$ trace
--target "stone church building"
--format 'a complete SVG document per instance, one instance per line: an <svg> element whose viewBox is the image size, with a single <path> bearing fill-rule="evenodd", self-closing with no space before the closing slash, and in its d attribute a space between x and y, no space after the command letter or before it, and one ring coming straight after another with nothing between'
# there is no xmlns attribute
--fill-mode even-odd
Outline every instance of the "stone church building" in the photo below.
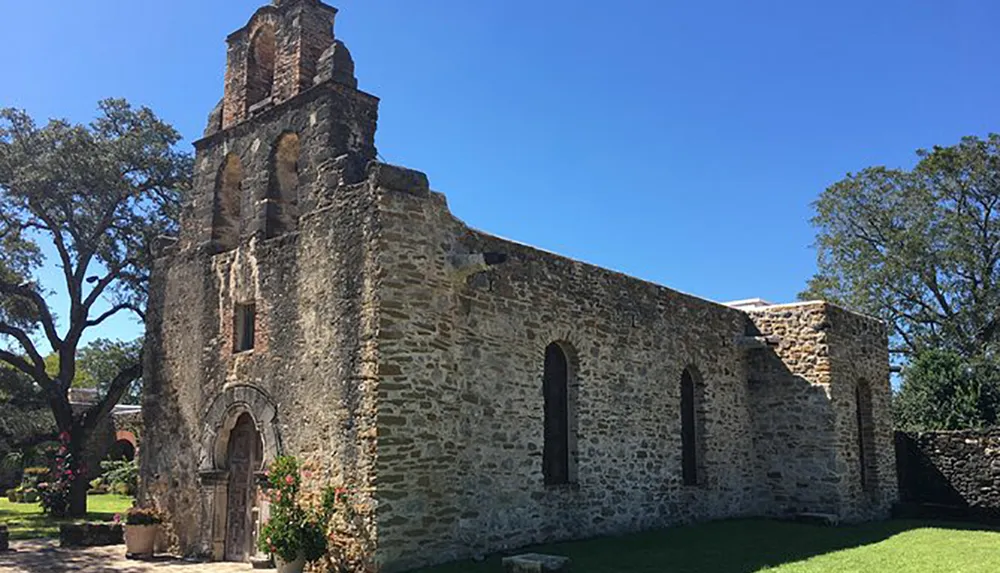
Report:
<svg viewBox="0 0 1000 573"><path fill-rule="evenodd" d="M374 145L379 99L358 89L351 54L332 32L337 10L316 0L278 0L256 12L245 27L229 35L224 96L196 147L195 189L183 212L180 236L161 245L152 281L146 357L141 495L168 514L169 541L184 554L245 562L265 508L257 492L258 473L277 455L292 454L321 468L323 481L357 486L381 570L394 571L547 541L584 538L714 519L818 513L849 521L883 518L897 495L889 404L887 334L881 322L823 302L772 305L759 301L723 305L483 233L460 222L421 172L379 163Z"/></svg>

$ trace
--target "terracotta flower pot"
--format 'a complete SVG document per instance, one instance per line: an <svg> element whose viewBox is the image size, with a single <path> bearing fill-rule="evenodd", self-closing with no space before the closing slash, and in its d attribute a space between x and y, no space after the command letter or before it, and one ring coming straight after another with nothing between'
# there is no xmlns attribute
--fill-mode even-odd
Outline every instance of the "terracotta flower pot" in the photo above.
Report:
<svg viewBox="0 0 1000 573"><path fill-rule="evenodd" d="M154 550L154 546L159 526L157 525L126 525L125 530L125 536L127 555L131 557L140 558L149 558L153 556Z"/></svg>
<svg viewBox="0 0 1000 573"><path fill-rule="evenodd" d="M282 560L280 556L275 555L274 558L278 573L302 573L305 566L305 557L300 555L296 561L292 562L286 562Z"/></svg>

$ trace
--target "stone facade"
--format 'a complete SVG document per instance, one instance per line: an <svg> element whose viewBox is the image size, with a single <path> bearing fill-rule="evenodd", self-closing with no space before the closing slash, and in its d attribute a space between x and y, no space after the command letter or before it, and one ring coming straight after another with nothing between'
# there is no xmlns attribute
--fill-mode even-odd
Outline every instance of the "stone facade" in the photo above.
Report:
<svg viewBox="0 0 1000 573"><path fill-rule="evenodd" d="M323 480L357 486L381 570L393 571L546 541L612 534L710 519L819 512L854 521L885 516L896 493L888 412L889 387L886 333L881 322L822 303L745 308L722 305L472 230L454 217L422 173L374 162L378 99L358 90L350 53L329 31L335 11L314 0L283 0L258 12L247 28L231 36L225 100L212 114L205 138L197 142L195 192L183 215L181 236L165 246L155 266L147 326L142 494L166 512L172 544L187 554L239 560L232 534L264 512L253 493L244 512L244 463L229 439L244 420L253 420L260 454L248 454L256 471L280 453L294 454L320 468ZM553 343L563 360L560 400L543 395ZM246 78L272 77L268 103L249 103ZM248 45L261 26L272 26L275 54ZM543 468L552 459L565 466L557 484Z"/></svg>

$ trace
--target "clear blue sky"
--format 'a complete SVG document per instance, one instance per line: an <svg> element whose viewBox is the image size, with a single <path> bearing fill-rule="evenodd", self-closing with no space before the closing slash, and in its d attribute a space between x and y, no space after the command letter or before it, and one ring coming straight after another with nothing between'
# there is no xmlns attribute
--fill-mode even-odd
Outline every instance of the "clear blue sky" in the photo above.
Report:
<svg viewBox="0 0 1000 573"><path fill-rule="evenodd" d="M353 51L361 88L383 98L377 144L387 161L428 172L433 188L446 194L455 213L474 227L719 301L757 296L776 301L792 301L816 268L809 205L828 184L868 165L910 166L914 150L998 130L996 94L1000 93L1000 4L994 0L839 0L834 2L715 0L625 0L621 2L494 0L342 0L336 33ZM4 2L0 10L6 47L0 91L0 106L24 107L38 118L59 116L88 121L99 98L118 96L150 106L193 141L222 93L226 35L242 26L262 1L249 0L85 0L74 2ZM131 337L139 328L119 320L102 335Z"/></svg>

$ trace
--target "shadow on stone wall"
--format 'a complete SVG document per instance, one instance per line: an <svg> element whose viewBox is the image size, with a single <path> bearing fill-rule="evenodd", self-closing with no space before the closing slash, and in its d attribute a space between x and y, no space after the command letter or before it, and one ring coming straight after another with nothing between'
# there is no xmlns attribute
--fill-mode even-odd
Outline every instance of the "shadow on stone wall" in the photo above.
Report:
<svg viewBox="0 0 1000 573"><path fill-rule="evenodd" d="M897 468L899 479L900 503L895 512L897 517L929 518L972 521L993 525L1000 525L1000 437L1000 430L982 431L933 432L917 434L897 432L895 436Z"/></svg>

